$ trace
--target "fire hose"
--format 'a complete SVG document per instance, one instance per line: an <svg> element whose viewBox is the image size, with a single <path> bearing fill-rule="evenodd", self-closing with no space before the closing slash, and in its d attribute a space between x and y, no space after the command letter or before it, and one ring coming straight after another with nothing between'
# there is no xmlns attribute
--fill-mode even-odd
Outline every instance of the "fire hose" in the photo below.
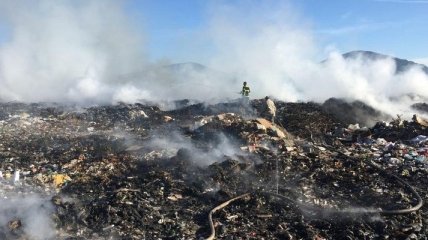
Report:
<svg viewBox="0 0 428 240"><path fill-rule="evenodd" d="M246 193L231 199L217 206L210 211L208 216L210 227L211 232L210 236L205 240L211 240L215 239L215 235L216 233L215 231L215 227L213 223L212 216L215 212L225 207L231 203L239 199L241 199L250 196L250 193Z"/></svg>
<svg viewBox="0 0 428 240"><path fill-rule="evenodd" d="M412 186L405 181L395 175L387 173L387 172L375 163L373 161L369 161L369 165L377 169L382 173L389 177L394 179L411 192L416 198L418 202L417 204L411 207L403 209L392 210L380 209L365 209L364 214L394 215L407 214L419 210L423 205L423 201L420 195L414 190ZM208 219L210 227L211 235L205 240L211 240L215 239L216 232L215 231L215 227L213 222L212 215L217 211L227 206L234 201L248 197L252 194L254 194L257 192L249 192L251 193L246 193L233 198L219 205L214 208L209 212ZM311 205L297 202L297 201L286 196L276 193L264 191L259 192L264 195L276 197L280 199L285 200L294 204L300 208L304 210L316 210L320 208L317 206ZM345 210L332 210L336 213L341 214L354 214L356 211L350 210L343 209Z"/></svg>

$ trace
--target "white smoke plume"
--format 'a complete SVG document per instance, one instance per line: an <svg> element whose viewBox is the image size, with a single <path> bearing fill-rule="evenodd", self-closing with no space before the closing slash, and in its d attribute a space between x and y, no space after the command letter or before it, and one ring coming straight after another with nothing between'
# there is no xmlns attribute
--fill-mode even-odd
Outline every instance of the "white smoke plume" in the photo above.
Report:
<svg viewBox="0 0 428 240"><path fill-rule="evenodd" d="M424 64L424 65L428 66L428 58L416 58L418 59L414 59L414 61L420 63L420 64Z"/></svg>
<svg viewBox="0 0 428 240"><path fill-rule="evenodd" d="M160 152L164 151L163 156L166 157L172 157L176 155L178 151L183 148L188 150L191 155L189 161L198 166L207 166L215 162L219 162L223 161L225 156L233 157L238 155L242 155L245 153L240 150L239 145L232 140L221 133L215 136L216 140L217 140L215 144L206 144L211 146L210 147L209 151L202 149L194 144L190 138L183 135L177 132L171 132L171 134L166 137L163 136L152 139L148 144L149 148L156 151Z"/></svg>
<svg viewBox="0 0 428 240"><path fill-rule="evenodd" d="M34 1L21 0L17 1L1 1L0 6L0 13L5 21L11 26L10 40L2 45L0 49L0 95L2 99L11 100L36 101L94 101L99 102L110 101L114 97L119 98L123 92L132 92L132 83L127 83L126 79L117 80L124 74L143 71L147 64L144 58L143 39L130 24L119 1ZM139 90L140 97L148 97L146 92Z"/></svg>
<svg viewBox="0 0 428 240"><path fill-rule="evenodd" d="M191 69L181 73L167 67L169 62L150 62L146 54L145 39L140 28L144 23L137 25L127 16L125 1L101 0L79 1L52 1L44 0L38 1L21 0L0 3L0 20L10 26L10 39L0 46L0 99L8 101L13 100L32 102L44 101L89 103L112 103L120 101L135 102L142 99L158 101L188 98L199 99L213 98L212 90L215 85L214 80L220 73L213 71L208 75Z"/></svg>
<svg viewBox="0 0 428 240"><path fill-rule="evenodd" d="M239 75L241 80L246 80L252 88L254 97L260 98L266 95L270 95L282 100L293 101L301 100L321 102L331 97L337 97L361 101L392 115L406 112L408 116L412 111L409 109L410 101L391 101L391 98L396 99L408 94L418 95L424 98L428 98L428 76L417 68L409 69L402 73L395 73L395 63L390 59L367 60L363 58L349 59L344 59L337 50L329 51L328 62L320 64L319 55L325 50L317 44L314 32L301 18L292 13L293 7L286 4L269 4L255 7L250 0L239 4L218 6L214 7L210 30L217 49L212 64L215 68L224 69Z"/></svg>
<svg viewBox="0 0 428 240"><path fill-rule="evenodd" d="M0 225L7 227L9 222L15 220L20 220L22 225L21 228L27 238L36 240L49 239L54 239L55 235L54 224L50 216L54 211L53 207L50 200L39 196L35 194L22 196L11 196L7 198L2 198L0 201Z"/></svg>
<svg viewBox="0 0 428 240"><path fill-rule="evenodd" d="M10 39L0 46L0 100L39 101L94 103L134 102L142 99L152 101L182 99L217 100L237 97L243 81L247 81L252 90L251 98L259 98L269 95L281 100L292 101L323 101L331 97L340 97L363 101L389 114L412 113L408 106L414 99L401 97L409 93L428 99L428 77L417 68L396 74L393 60L387 59L367 61L361 58L343 59L337 50L320 46L308 20L296 13L296 9L287 1L213 1L206 16L208 22L200 34L208 37L199 39L190 39L186 46L213 46L209 53L200 53L204 56L209 56L206 61L211 68L201 70L192 66L178 70L166 67L170 61L154 62L149 60L145 37L141 28L144 23L135 24L128 16L125 6L126 1L93 0L87 1L42 1L19 0L0 3L0 20L10 26ZM330 61L320 65L327 51ZM188 49L189 52L198 52L198 49ZM398 103L390 99L401 99Z"/></svg>

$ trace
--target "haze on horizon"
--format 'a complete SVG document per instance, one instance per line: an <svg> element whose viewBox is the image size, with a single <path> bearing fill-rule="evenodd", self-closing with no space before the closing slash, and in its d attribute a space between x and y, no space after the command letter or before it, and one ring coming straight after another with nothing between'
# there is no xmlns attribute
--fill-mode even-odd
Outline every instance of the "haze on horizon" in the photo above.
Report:
<svg viewBox="0 0 428 240"><path fill-rule="evenodd" d="M32 102L45 101L88 103L113 103L118 101L133 102L144 100L160 101L189 98L205 101L216 101L239 97L238 92L243 81L249 82L253 90L252 97L259 98L268 95L287 101L323 101L330 97L337 97L361 100L388 113L406 112L412 100L405 97L409 93L428 99L428 78L420 69L414 68L399 74L394 73L395 63L390 59L371 61L360 58L345 61L340 53L353 50L370 50L413 60L423 63L428 53L426 44L427 34L420 29L427 19L426 12L428 5L425 1L366 0L362 1L313 1L202 1L196 0L183 2L175 1L50 1L44 0L38 1L20 0L0 3L0 95L0 99ZM164 67L172 62L201 62L214 70L207 73L188 69L179 74ZM332 60L321 66L319 61L327 57ZM391 98L400 98L401 102L392 102Z"/></svg>

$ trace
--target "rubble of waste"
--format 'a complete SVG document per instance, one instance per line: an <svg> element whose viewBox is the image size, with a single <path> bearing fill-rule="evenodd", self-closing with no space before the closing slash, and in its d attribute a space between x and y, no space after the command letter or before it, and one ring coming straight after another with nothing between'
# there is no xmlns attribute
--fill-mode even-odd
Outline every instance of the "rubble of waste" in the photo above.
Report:
<svg viewBox="0 0 428 240"><path fill-rule="evenodd" d="M322 105L324 111L333 115L339 120L343 122L354 123L359 123L368 126L374 125L378 121L382 119L389 119L392 117L378 110L377 110L361 101L351 101L343 99L334 98L330 98L325 101Z"/></svg>
<svg viewBox="0 0 428 240"><path fill-rule="evenodd" d="M338 117L318 103L289 103L276 101L277 115L275 124L262 117L263 99L255 99L248 105L235 101L211 105L186 101L179 101L180 109L164 110L154 104L125 104L85 107L46 103L28 104L13 102L0 104L0 239L284 239L428 239L428 233L428 175L428 127L424 118L416 114L412 119L393 118L367 126Z"/></svg>

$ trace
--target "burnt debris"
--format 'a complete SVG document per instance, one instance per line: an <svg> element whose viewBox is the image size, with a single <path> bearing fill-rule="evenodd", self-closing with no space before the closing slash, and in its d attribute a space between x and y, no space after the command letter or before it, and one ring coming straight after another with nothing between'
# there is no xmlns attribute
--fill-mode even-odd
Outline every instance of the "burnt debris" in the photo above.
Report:
<svg viewBox="0 0 428 240"><path fill-rule="evenodd" d="M178 109L166 111L154 105L121 103L116 105L84 108L51 104L0 103L0 239L212 239L216 237L228 239L426 239L428 235L428 206L422 204L428 200L428 130L423 118L416 116L412 119L395 118L388 122L379 121L371 126L360 126L354 118L335 114L333 108L356 108L376 118L378 113L367 106L346 104L331 100L323 105L312 103L288 103L276 101L277 111L276 125L260 117L263 102L262 98L245 105L238 101L211 105L181 101Z"/></svg>

